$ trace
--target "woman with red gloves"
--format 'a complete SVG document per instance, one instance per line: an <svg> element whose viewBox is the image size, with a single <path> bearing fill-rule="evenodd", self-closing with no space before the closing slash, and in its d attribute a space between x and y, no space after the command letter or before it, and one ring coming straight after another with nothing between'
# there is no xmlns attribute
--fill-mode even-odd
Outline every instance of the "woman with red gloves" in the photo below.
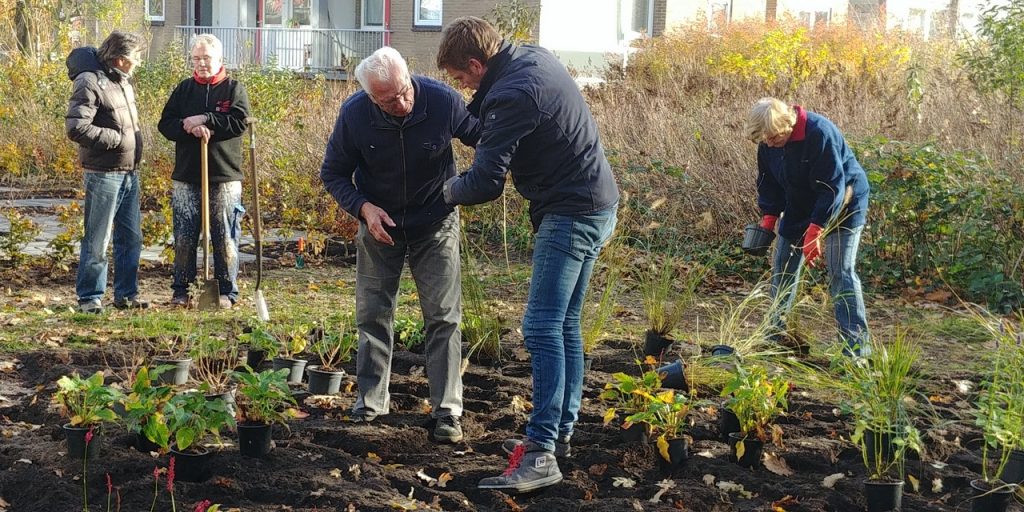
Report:
<svg viewBox="0 0 1024 512"><path fill-rule="evenodd" d="M796 105L790 106L775 98L764 98L755 103L748 115L744 129L747 137L758 144L758 203L763 215L760 225L771 231L777 227L779 237L774 255L771 288L773 298L783 294L776 302L777 308L773 313L780 337L785 330L785 316L792 308L802 263L818 268L824 260L841 341L847 355L867 356L871 351L861 284L855 269L857 250L865 222L870 191L866 175L840 131L829 119Z"/></svg>

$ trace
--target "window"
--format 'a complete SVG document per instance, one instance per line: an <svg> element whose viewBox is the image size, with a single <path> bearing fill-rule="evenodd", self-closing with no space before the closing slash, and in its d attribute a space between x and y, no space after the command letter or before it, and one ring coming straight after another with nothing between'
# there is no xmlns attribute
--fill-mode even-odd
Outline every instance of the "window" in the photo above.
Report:
<svg viewBox="0 0 1024 512"><path fill-rule="evenodd" d="M653 0L622 0L618 5L618 11L619 43L624 44L645 36L650 37L652 34L652 28Z"/></svg>
<svg viewBox="0 0 1024 512"><path fill-rule="evenodd" d="M362 24L364 28L383 28L384 24L384 0L362 0Z"/></svg>
<svg viewBox="0 0 1024 512"><path fill-rule="evenodd" d="M433 26L440 27L442 24L442 0L414 0L415 9L414 20L414 26Z"/></svg>
<svg viewBox="0 0 1024 512"><path fill-rule="evenodd" d="M720 31L725 29L731 20L731 2L718 0L716 1L711 1L709 5L709 17L708 22L710 31L715 32Z"/></svg>
<svg viewBox="0 0 1024 512"><path fill-rule="evenodd" d="M279 26L283 25L283 0L263 0L264 4L264 17L263 21L265 26Z"/></svg>
<svg viewBox="0 0 1024 512"><path fill-rule="evenodd" d="M651 17L652 11L651 0L634 0L632 12L632 24L631 28L634 32L643 33L648 36L652 36Z"/></svg>
<svg viewBox="0 0 1024 512"><path fill-rule="evenodd" d="M165 0L145 0L145 4L146 20L151 21L161 22L165 21Z"/></svg>
<svg viewBox="0 0 1024 512"><path fill-rule="evenodd" d="M291 17L289 21L292 26L310 26L310 0L293 0L292 11Z"/></svg>
<svg viewBox="0 0 1024 512"><path fill-rule="evenodd" d="M828 26L830 24L831 16L831 10L826 11L803 11L799 13L799 17L802 23L810 29L820 28Z"/></svg>

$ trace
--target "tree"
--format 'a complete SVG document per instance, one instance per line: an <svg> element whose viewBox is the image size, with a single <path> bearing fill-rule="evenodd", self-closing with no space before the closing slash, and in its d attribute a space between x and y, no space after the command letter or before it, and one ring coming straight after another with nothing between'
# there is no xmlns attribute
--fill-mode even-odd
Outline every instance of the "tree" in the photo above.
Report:
<svg viewBox="0 0 1024 512"><path fill-rule="evenodd" d="M960 52L959 57L971 79L982 92L992 92L1004 95L1011 105L1019 107L1024 103L1024 0L1011 0L1004 4L995 5L982 12L977 34L979 38Z"/></svg>
<svg viewBox="0 0 1024 512"><path fill-rule="evenodd" d="M537 42L533 35L533 30L537 26L540 17L539 6L526 5L519 0L511 0L506 3L495 5L490 14L487 18L504 38L515 44L530 43Z"/></svg>

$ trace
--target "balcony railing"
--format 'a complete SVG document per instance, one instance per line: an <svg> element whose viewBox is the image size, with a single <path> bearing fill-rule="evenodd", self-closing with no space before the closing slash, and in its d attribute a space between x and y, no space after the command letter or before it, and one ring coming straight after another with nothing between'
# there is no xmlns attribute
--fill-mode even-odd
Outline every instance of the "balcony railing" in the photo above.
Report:
<svg viewBox="0 0 1024 512"><path fill-rule="evenodd" d="M214 34L223 43L225 66L230 69L254 65L317 73L342 74L374 51L383 46L387 32L381 31L346 29L280 28L187 26L177 26L177 36L183 40L187 53L191 36L206 33Z"/></svg>

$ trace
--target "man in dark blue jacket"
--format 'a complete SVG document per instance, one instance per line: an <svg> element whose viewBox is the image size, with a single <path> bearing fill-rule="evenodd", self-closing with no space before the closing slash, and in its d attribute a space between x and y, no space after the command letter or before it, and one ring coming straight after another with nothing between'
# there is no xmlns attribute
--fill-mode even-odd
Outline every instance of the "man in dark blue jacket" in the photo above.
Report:
<svg viewBox="0 0 1024 512"><path fill-rule="evenodd" d="M325 186L343 209L360 221L357 237L356 318L359 334L357 365L358 397L350 417L355 421L370 421L389 412L388 388L393 344L393 323L400 277L406 256L417 288L424 319L426 363L435 440L458 443L463 437L460 420L463 410L461 372L461 295L458 212L443 200L442 190L445 180L456 175L451 139L457 138L467 145L475 145L479 137L479 122L467 112L462 96L450 87L427 77L411 76L403 57L392 48L384 47L361 62L354 71L363 89L344 102L328 144L320 175Z"/></svg>
<svg viewBox="0 0 1024 512"><path fill-rule="evenodd" d="M533 409L526 431L526 441L508 440L502 446L510 455L509 468L500 476L482 479L478 487L526 492L560 482L562 478L555 456L569 456L569 443L582 401L583 359L580 319L585 294L598 254L614 230L619 192L599 139L597 127L586 101L563 65L549 51L533 46L518 46L504 42L492 25L478 18L467 17L455 20L445 29L437 58L437 65L467 88L477 90L468 108L481 119L482 131L471 170L445 184L445 198L451 204L473 204L493 200L503 192L507 173L511 171L516 189L530 202L530 216L536 234L530 291L521 329L531 357L533 382Z"/></svg>
<svg viewBox="0 0 1024 512"><path fill-rule="evenodd" d="M803 262L814 268L824 255L839 333L845 354L865 356L871 352L861 283L855 269L858 246L866 219L870 189L866 175L839 129L825 117L797 106L791 106L775 98L762 98L752 108L744 125L747 137L758 144L758 204L763 213L761 227L773 230L780 217L771 286L775 304L771 314L777 330L773 337L781 340L785 335L785 316L792 307Z"/></svg>

